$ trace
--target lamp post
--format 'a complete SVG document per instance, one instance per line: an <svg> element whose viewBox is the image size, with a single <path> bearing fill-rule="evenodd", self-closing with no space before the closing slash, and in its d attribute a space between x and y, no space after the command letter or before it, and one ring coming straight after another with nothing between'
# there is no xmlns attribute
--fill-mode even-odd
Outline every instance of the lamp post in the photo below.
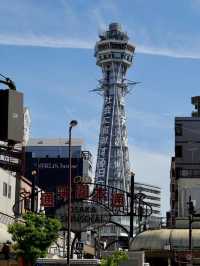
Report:
<svg viewBox="0 0 200 266"><path fill-rule="evenodd" d="M191 196L189 196L188 208L189 216L189 250L192 251L192 228L193 216L196 216L193 214L195 214L193 202L191 199Z"/></svg>
<svg viewBox="0 0 200 266"><path fill-rule="evenodd" d="M68 173L68 177L69 179L67 180L68 184L68 189L69 193L68 200L68 214L67 227L68 231L67 238L67 265L70 266L70 251L71 233L71 199L72 189L71 166L71 136L72 128L76 126L79 123L75 120L72 120L69 125L69 134L68 151L69 164Z"/></svg>
<svg viewBox="0 0 200 266"><path fill-rule="evenodd" d="M35 205L35 198L36 194L35 196L36 191L35 190L36 186L36 182L37 172L38 171L34 170L32 172L32 182L31 197L31 212L36 212Z"/></svg>
<svg viewBox="0 0 200 266"><path fill-rule="evenodd" d="M133 238L133 231L134 215L134 203L135 197L134 199L135 195L134 188L135 180L134 182L135 173L132 172L131 175L131 185L130 200L130 236L129 234L130 239Z"/></svg>

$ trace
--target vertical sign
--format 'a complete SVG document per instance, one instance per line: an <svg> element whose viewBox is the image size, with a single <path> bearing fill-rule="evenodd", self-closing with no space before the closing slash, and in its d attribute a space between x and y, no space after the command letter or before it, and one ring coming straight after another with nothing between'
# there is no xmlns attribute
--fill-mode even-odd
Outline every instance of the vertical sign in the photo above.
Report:
<svg viewBox="0 0 200 266"><path fill-rule="evenodd" d="M105 182L107 174L108 168L107 170L108 165L108 161L109 149L110 138L111 124L114 100L113 96L106 96L104 99L104 105L102 117L101 126L100 136L99 141L99 145L97 158L96 177L96 182Z"/></svg>

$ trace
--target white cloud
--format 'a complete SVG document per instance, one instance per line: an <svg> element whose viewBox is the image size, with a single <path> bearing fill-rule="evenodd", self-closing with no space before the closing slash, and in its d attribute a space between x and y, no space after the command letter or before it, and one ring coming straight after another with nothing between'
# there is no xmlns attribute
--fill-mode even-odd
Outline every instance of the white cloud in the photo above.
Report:
<svg viewBox="0 0 200 266"><path fill-rule="evenodd" d="M58 48L81 48L83 49L87 48L92 48L92 42L86 40L65 38L57 38L49 36L41 35L40 36L34 35L26 35L22 36L18 35L12 35L0 34L0 44L5 45L27 46L45 47Z"/></svg>
<svg viewBox="0 0 200 266"><path fill-rule="evenodd" d="M30 34L25 35L9 34L0 34L0 45L4 45L27 46L41 47L60 48L68 48L89 49L93 49L96 41L95 39L82 39L58 37L42 35ZM147 54L153 55L164 56L176 58L200 59L200 51L191 49L186 50L182 50L170 48L153 47L153 46L144 45L136 44L136 53Z"/></svg>
<svg viewBox="0 0 200 266"><path fill-rule="evenodd" d="M59 48L70 48L93 49L97 38L97 34L98 30L106 29L107 23L108 23L105 17L105 13L109 11L114 17L118 17L118 10L116 5L113 1L109 0L106 6L102 1L98 4L85 11L86 12L85 17L72 7L68 1L61 0L62 9L59 12L63 9L63 14L58 14L52 15L52 10L48 8L47 12L48 16L42 19L43 12L38 10L34 5L30 6L26 6L25 12L20 11L24 14L28 13L31 17L29 22L27 16L19 17L19 14L14 12L12 21L16 21L16 29L13 25L7 30L3 30L7 26L1 28L0 35L0 44L3 45L29 46ZM193 40L192 36L179 36L175 38L172 33L168 33L167 36L161 36L162 32L156 35L157 42L153 41L151 35L146 28L141 26L137 27L137 31L133 32L132 27L128 29L128 33L138 41L136 45L136 53L140 53L173 57L178 58L183 58L200 59L200 53L198 36L192 43L188 43L188 40ZM52 20L56 22L56 28L58 32L52 31L53 27ZM35 26L41 24L41 29ZM38 19L37 23L35 25L35 19ZM45 4L42 8L46 8ZM3 21L0 22L4 26ZM85 26L87 22L88 27ZM175 41L176 45L173 47ZM23 9L22 5L19 6ZM22 26L21 30L18 29ZM8 9L8 6L5 11Z"/></svg>
<svg viewBox="0 0 200 266"><path fill-rule="evenodd" d="M182 51L178 49L168 48L155 47L151 46L138 45L137 47L136 45L136 52L144 54L157 55L170 57L177 58L183 58L196 59L200 59L200 50L198 51L193 52L192 49L187 51L188 50Z"/></svg>
<svg viewBox="0 0 200 266"><path fill-rule="evenodd" d="M39 7L32 1L28 2L24 0L18 2L14 6L6 2L4 3L2 15L0 19L1 26L0 35L0 44L3 45L29 46L59 48L68 48L93 49L97 38L97 34L98 30L105 29L108 23L108 13L109 19L120 18L122 11L116 1L112 0L102 0L97 3L92 3L81 12L74 1L61 0L55 5L56 9L44 2L40 3ZM159 29L159 27L150 33L148 29L148 25L139 25L135 24L135 29L133 32L133 27L124 23L128 33L138 41L136 45L136 53L140 53L147 54L165 56L177 58L183 58L200 59L200 51L199 47L200 42L199 37L186 32L184 33L176 33L172 28L172 32L164 32L164 29ZM12 20L7 21L3 19L5 15L12 16ZM199 0L193 0L192 3L196 4L200 2ZM45 11L45 17L43 15Z"/></svg>

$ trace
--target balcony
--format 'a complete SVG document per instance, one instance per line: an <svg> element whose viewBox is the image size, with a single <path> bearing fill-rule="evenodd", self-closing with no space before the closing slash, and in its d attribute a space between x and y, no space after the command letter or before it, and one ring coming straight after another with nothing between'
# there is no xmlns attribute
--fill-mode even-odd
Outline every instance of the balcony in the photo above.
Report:
<svg viewBox="0 0 200 266"><path fill-rule="evenodd" d="M11 224L15 222L15 218L12 216L10 216L1 212L0 213L0 223L8 225L9 224Z"/></svg>
<svg viewBox="0 0 200 266"><path fill-rule="evenodd" d="M181 169L177 168L176 170L176 174L177 178L200 178L200 169Z"/></svg>

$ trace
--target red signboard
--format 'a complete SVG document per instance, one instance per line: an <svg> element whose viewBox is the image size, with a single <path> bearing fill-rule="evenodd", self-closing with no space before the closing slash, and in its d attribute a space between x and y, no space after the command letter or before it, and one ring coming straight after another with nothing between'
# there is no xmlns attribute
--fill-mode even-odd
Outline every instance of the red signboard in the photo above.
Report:
<svg viewBox="0 0 200 266"><path fill-rule="evenodd" d="M60 199L64 199L65 200L69 198L69 194L68 187L64 186L58 186L57 189L57 195Z"/></svg>
<svg viewBox="0 0 200 266"><path fill-rule="evenodd" d="M80 199L84 200L82 199L88 199L89 197L89 186L85 184L77 184L75 187L75 199L81 200Z"/></svg>
<svg viewBox="0 0 200 266"><path fill-rule="evenodd" d="M106 189L101 187L96 187L98 188L95 188L93 199L93 200L98 201L103 201L107 199L107 193Z"/></svg>
<svg viewBox="0 0 200 266"><path fill-rule="evenodd" d="M41 205L47 208L54 207L54 193L52 192L44 192L46 193L42 193L41 196Z"/></svg>
<svg viewBox="0 0 200 266"><path fill-rule="evenodd" d="M124 206L124 193L113 193L112 196L112 206L115 207L119 208Z"/></svg>

